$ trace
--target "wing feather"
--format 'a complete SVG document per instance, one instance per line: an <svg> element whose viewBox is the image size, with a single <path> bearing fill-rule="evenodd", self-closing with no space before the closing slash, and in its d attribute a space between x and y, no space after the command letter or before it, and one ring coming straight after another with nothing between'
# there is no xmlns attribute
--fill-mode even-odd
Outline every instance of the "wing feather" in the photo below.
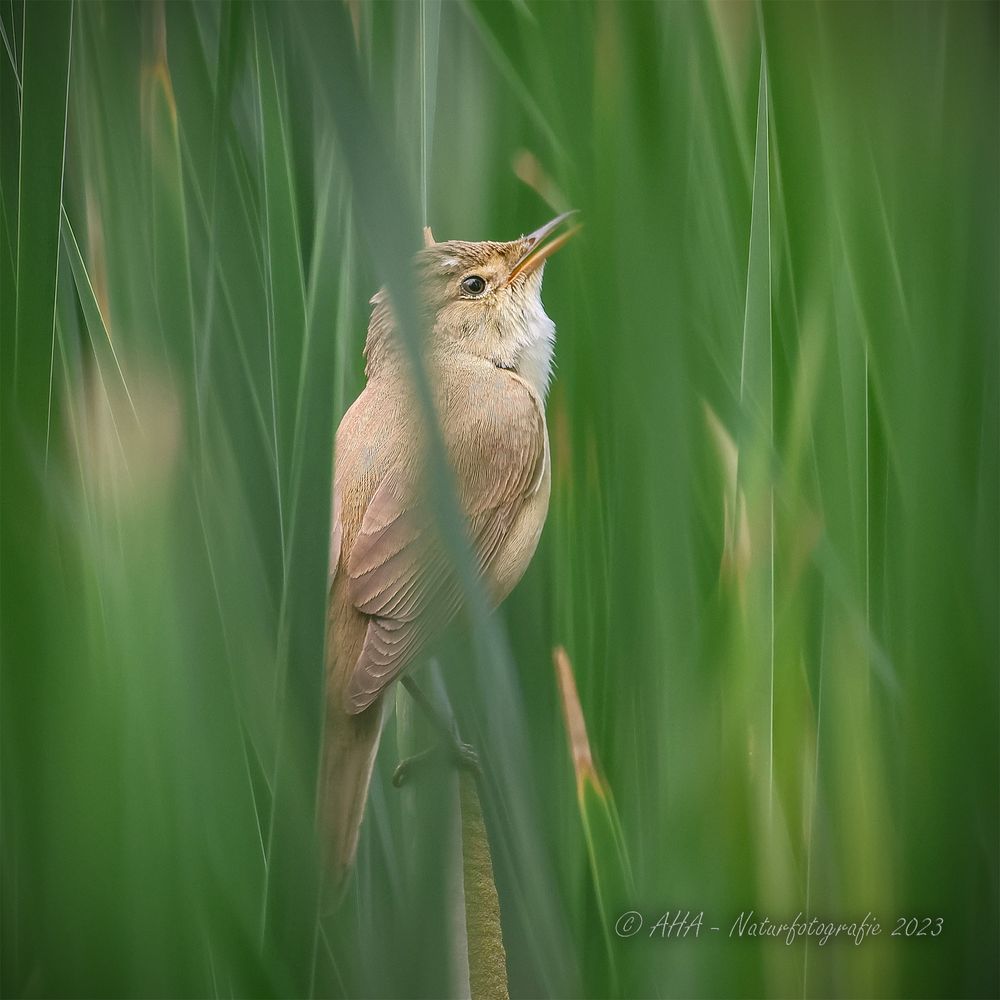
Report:
<svg viewBox="0 0 1000 1000"><path fill-rule="evenodd" d="M363 647L346 689L347 710L356 714L369 706L458 611L462 602L461 585L438 537L434 519L423 500L420 482L402 482L390 476L380 484L367 508L347 565L349 593L354 606L371 617ZM489 578L508 533L527 499L539 488L547 458L546 429L539 399L523 382L512 391L508 387L487 405L476 406L474 423L444 423L445 443L456 473L459 503L466 517L475 561L480 575Z"/></svg>
<svg viewBox="0 0 1000 1000"><path fill-rule="evenodd" d="M335 489L333 494L332 513L332 522L328 568L328 591L332 586L340 561L342 547L343 529L341 506L341 499L339 490Z"/></svg>

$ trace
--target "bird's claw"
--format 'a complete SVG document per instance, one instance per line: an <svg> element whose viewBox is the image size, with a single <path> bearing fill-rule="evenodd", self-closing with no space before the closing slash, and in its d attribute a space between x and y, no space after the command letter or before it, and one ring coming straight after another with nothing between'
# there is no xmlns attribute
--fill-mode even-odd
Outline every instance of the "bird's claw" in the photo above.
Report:
<svg viewBox="0 0 1000 1000"><path fill-rule="evenodd" d="M469 772L476 780L482 776L482 769L478 754L472 745L457 740L451 749L452 759L456 766Z"/></svg>
<svg viewBox="0 0 1000 1000"><path fill-rule="evenodd" d="M391 779L394 787L399 788L408 781L413 771L418 770L425 765L436 750L434 746L419 753L403 759L396 766Z"/></svg>
<svg viewBox="0 0 1000 1000"><path fill-rule="evenodd" d="M469 772L477 779L483 774L478 754L472 746L457 739L447 744L437 744L402 760L397 765L392 776L392 784L398 788L402 787L411 777L415 771L419 771L435 761L446 761L458 768Z"/></svg>

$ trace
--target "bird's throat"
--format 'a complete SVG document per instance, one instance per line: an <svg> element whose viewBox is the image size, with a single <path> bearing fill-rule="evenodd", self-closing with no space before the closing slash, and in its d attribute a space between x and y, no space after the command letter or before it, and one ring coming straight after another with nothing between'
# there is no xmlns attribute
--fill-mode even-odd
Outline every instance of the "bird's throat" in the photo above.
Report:
<svg viewBox="0 0 1000 1000"><path fill-rule="evenodd" d="M545 400L551 379L554 348L554 335L547 338L534 340L521 349L514 370Z"/></svg>
<svg viewBox="0 0 1000 1000"><path fill-rule="evenodd" d="M551 379L555 342L555 325L545 312L539 297L534 297L520 317L520 329L513 345L511 366L538 394L541 399L545 400Z"/></svg>

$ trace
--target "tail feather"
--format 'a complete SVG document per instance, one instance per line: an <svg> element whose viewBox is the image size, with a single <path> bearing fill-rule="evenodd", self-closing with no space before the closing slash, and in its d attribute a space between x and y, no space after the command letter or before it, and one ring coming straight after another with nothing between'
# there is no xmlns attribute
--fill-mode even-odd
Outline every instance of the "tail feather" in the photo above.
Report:
<svg viewBox="0 0 1000 1000"><path fill-rule="evenodd" d="M379 697L365 712L351 716L332 703L328 707L324 768L323 812L324 822L323 828L329 853L329 861L336 893L339 898L356 855L359 834L383 724L384 697Z"/></svg>
<svg viewBox="0 0 1000 1000"><path fill-rule="evenodd" d="M359 834L385 715L385 696L379 697L363 712L351 714L346 696L353 668L359 656L367 629L368 619L353 606L345 579L340 576L333 583L328 607L326 722L322 796L322 834L336 896L340 898L356 854Z"/></svg>

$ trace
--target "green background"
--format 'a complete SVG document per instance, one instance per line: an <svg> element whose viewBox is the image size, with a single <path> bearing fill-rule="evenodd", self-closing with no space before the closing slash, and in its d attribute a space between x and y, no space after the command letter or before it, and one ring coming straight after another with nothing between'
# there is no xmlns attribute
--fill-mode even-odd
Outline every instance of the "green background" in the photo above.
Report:
<svg viewBox="0 0 1000 1000"><path fill-rule="evenodd" d="M159 4L3 3L0 275L2 283L2 993L12 996L445 995L452 985L445 817L388 783L398 750L389 722L349 896L333 916L324 901L313 833L333 428L362 385L367 298L387 281L407 314L407 261L424 215L438 239L511 239L573 206L585 229L546 269L545 304L558 327L557 376L548 404L554 491L541 546L524 580L492 622L475 613L444 648L439 676L486 767L483 795L514 996L983 997L998 995L998 509L998 8L994 3L479 3ZM801 912L839 922L874 914L884 932L863 944L729 939L732 922L745 910L782 920ZM551 655L558 644L570 654L599 776L577 788ZM649 939L648 924L676 909L706 914L699 938ZM942 918L938 937L889 937L900 918ZM640 911L648 926L628 940L610 931L620 911Z"/></svg>

